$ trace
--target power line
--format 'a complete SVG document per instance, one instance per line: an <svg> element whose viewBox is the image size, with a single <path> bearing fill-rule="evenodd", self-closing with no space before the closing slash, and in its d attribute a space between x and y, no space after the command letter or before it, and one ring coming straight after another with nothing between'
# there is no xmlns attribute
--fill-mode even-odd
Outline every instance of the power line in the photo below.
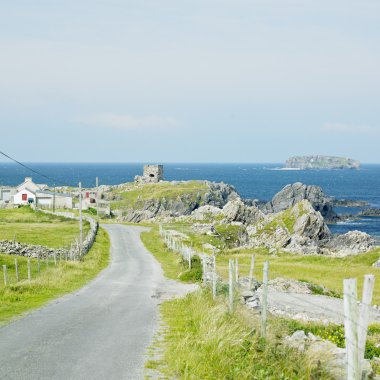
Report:
<svg viewBox="0 0 380 380"><path fill-rule="evenodd" d="M0 154L14 162L26 169L42 177L51 181L53 181L54 185L56 183L60 183L64 184L62 182L57 180L42 173L38 171L33 169L17 160L5 153L1 151L0 150Z"/></svg>

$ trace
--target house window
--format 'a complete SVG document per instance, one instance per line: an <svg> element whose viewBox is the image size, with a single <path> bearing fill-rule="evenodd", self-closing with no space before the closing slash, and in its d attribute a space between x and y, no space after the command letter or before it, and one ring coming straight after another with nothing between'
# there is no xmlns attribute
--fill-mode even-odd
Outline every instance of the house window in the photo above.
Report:
<svg viewBox="0 0 380 380"><path fill-rule="evenodd" d="M27 201L27 194L22 194L22 201Z"/></svg>

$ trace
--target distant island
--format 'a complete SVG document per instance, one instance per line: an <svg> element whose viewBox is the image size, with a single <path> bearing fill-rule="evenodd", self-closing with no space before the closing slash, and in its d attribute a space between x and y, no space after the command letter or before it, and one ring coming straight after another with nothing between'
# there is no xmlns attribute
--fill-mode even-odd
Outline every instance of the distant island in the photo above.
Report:
<svg viewBox="0 0 380 380"><path fill-rule="evenodd" d="M348 158L329 156L313 155L315 156L295 156L288 158L285 165L285 169L293 170L300 169L298 170L321 169L359 169L361 164L359 161Z"/></svg>

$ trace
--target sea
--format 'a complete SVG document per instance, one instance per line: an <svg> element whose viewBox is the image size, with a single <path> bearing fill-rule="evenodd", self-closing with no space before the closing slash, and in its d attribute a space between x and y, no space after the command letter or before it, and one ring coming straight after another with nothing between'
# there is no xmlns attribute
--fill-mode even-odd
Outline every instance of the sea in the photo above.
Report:
<svg viewBox="0 0 380 380"><path fill-rule="evenodd" d="M216 164L204 163L164 163L164 178L170 181L193 180L205 180L228 183L234 186L242 198L248 198L268 201L286 185L296 182L301 182L308 185L319 185L326 194L338 199L366 201L372 207L380 207L380 164L365 164L358 170L281 170L283 164L267 163L254 164L220 163ZM46 183L51 186L77 186L80 180L83 187L95 187L95 177L99 177L99 184L113 185L133 181L134 177L142 174L143 163L27 163L28 169L14 163L1 162L0 167L0 186L14 186L22 183L25 177L31 176L36 183ZM359 219L353 218L328 226L333 233L343 233L353 230L358 230L366 232L373 236L380 242L380 217L364 217ZM357 208L338 208L337 213L355 215L361 210Z"/></svg>

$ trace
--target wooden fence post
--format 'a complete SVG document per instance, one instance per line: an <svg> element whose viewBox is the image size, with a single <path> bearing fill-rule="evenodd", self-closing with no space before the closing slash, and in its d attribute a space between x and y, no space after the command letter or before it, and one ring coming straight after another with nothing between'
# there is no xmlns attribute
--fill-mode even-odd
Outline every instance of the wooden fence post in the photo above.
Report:
<svg viewBox="0 0 380 380"><path fill-rule="evenodd" d="M31 281L31 266L30 257L28 257L27 262L27 267L28 277L28 281Z"/></svg>
<svg viewBox="0 0 380 380"><path fill-rule="evenodd" d="M369 310L371 305L375 279L375 275L365 275L364 279L362 300L362 304L360 309L359 322L358 326L359 330L358 336L359 352L359 365L364 358L365 348L369 319Z"/></svg>
<svg viewBox="0 0 380 380"><path fill-rule="evenodd" d="M7 266L5 265L3 265L4 282L4 286L7 286L8 282L7 273Z"/></svg>
<svg viewBox="0 0 380 380"><path fill-rule="evenodd" d="M251 289L252 285L254 269L255 261L255 257L256 256L252 255L250 268L249 277L249 289Z"/></svg>
<svg viewBox="0 0 380 380"><path fill-rule="evenodd" d="M233 259L230 259L229 262L229 310L232 314L233 311L234 297L234 287L233 264Z"/></svg>
<svg viewBox="0 0 380 380"><path fill-rule="evenodd" d="M344 279L344 317L345 335L347 358L347 380L358 380L361 378L360 374L359 357L358 334L358 315L357 292L357 283L356 279Z"/></svg>
<svg viewBox="0 0 380 380"><path fill-rule="evenodd" d="M16 281L19 282L19 275L18 262L16 257L15 260L15 269Z"/></svg>
<svg viewBox="0 0 380 380"><path fill-rule="evenodd" d="M37 271L39 275L40 273L40 256L38 253L37 262Z"/></svg>
<svg viewBox="0 0 380 380"><path fill-rule="evenodd" d="M261 335L264 339L266 338L267 316L267 307L268 287L269 267L269 263L267 260L265 263L264 261L263 276L263 291L262 296L261 317Z"/></svg>
<svg viewBox="0 0 380 380"><path fill-rule="evenodd" d="M57 266L57 255L55 251L54 254L54 265Z"/></svg>

